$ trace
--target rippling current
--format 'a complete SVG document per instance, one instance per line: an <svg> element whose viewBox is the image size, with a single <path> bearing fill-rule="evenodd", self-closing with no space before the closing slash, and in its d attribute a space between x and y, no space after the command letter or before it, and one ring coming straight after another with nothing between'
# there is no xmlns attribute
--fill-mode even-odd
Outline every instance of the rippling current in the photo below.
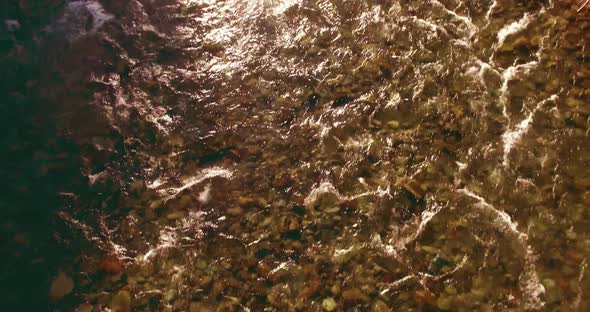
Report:
<svg viewBox="0 0 590 312"><path fill-rule="evenodd" d="M590 65L585 46L590 36L590 10L581 1L469 0L250 0L125 1L74 1L66 3L60 16L43 29L61 48L46 51L52 73L39 80L40 97L52 104L50 119L60 137L71 143L84 179L75 187L65 182L52 220L65 230L53 235L68 255L57 262L47 285L53 311L590 311L590 275L586 272L590 248L590 103Z"/></svg>

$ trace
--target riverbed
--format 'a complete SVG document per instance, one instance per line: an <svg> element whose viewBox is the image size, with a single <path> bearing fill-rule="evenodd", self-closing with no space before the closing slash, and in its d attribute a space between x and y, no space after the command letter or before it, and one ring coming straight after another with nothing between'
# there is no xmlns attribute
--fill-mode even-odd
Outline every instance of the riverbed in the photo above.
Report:
<svg viewBox="0 0 590 312"><path fill-rule="evenodd" d="M582 1L332 0L175 0L133 1L67 1L42 31L47 41L39 77L27 86L45 106L37 127L51 126L51 140L45 140L31 159L39 168L43 182L57 198L47 215L59 254L47 249L34 265L52 262L44 284L53 311L590 311L590 276L586 270L590 251L590 103L590 64L586 49L590 36L590 9ZM27 250L36 244L29 229L10 226L3 231L15 237L14 248ZM14 188L27 195L36 188ZM54 169L66 161L68 170Z"/></svg>

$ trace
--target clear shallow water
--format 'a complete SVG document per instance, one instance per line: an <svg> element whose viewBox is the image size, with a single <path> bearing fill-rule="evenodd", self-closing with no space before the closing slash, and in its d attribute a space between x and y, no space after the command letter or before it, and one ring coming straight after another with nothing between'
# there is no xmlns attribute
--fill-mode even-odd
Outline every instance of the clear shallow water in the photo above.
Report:
<svg viewBox="0 0 590 312"><path fill-rule="evenodd" d="M105 25L64 37L71 41L64 57L55 57L66 78L58 83L48 79L46 89L69 87L53 96L58 108L69 113L55 117L59 130L81 147L82 168L96 197L73 194L80 202L56 212L56 220L67 227L81 255L61 262L51 285L70 290L53 298L55 309L87 311L291 311L345 310L350 311L583 311L590 309L587 257L590 252L589 220L590 184L588 125L588 90L590 73L585 48L588 13L572 1L235 1L104 2L107 13L94 3L88 7L112 19L91 20Z"/></svg>

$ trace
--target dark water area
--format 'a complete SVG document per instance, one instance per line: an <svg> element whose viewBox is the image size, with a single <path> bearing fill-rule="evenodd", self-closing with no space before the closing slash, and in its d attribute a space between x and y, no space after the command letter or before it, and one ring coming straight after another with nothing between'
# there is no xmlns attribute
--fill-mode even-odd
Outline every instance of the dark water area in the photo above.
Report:
<svg viewBox="0 0 590 312"><path fill-rule="evenodd" d="M590 64L586 46L590 37L590 5L583 1L461 0L174 0L5 1L0 6L0 81L1 151L0 282L5 311L590 311L590 276L587 271L590 248Z"/></svg>

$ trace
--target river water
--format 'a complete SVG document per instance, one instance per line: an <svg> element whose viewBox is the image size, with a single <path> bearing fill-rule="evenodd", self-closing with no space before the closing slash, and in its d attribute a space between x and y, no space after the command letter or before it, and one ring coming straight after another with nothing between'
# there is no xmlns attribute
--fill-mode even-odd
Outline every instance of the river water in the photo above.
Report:
<svg viewBox="0 0 590 312"><path fill-rule="evenodd" d="M51 121L60 137L76 146L68 151L85 177L75 187L65 182L52 221L64 230L53 234L67 256L57 261L47 284L54 311L405 311L590 311L590 274L586 273L590 249L590 118L590 67L585 45L590 37L590 8L577 1L473 0L224 0L126 1L78 1L65 4L62 14L44 30L60 47L45 52L53 70L40 78L40 97L52 104Z"/></svg>

